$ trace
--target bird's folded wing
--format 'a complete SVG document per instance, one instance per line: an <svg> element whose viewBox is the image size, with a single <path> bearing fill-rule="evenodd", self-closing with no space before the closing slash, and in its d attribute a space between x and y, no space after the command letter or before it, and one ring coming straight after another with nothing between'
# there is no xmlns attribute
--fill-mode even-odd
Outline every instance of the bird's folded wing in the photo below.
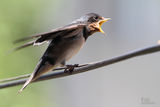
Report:
<svg viewBox="0 0 160 107"><path fill-rule="evenodd" d="M46 41L52 40L53 39L58 36L64 36L64 38L66 33L72 33L75 29L75 32L77 28L80 28L86 26L83 24L70 24L72 25L68 25L64 27L52 30L53 31L38 34L36 35L23 38L19 39L14 41L14 43L17 43L25 41L32 39L36 39L34 41L30 42L27 43L14 49L14 50L18 50L32 45L38 45L44 43ZM67 34L66 37L68 36Z"/></svg>
<svg viewBox="0 0 160 107"><path fill-rule="evenodd" d="M32 39L36 39L36 38L40 39L41 38L45 38L45 40L48 40L54 38L60 34L61 33L66 32L71 30L76 29L79 27L83 27L85 25L83 24L73 24L69 25L59 28L53 30L48 32L40 33L36 35L31 36L22 38L14 41L14 43L17 43Z"/></svg>

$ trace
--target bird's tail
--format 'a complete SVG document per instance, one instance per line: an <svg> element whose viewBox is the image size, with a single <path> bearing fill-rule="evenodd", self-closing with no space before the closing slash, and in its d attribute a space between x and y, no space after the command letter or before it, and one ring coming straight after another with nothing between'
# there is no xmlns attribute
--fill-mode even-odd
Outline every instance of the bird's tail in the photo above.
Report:
<svg viewBox="0 0 160 107"><path fill-rule="evenodd" d="M19 93L21 93L24 89L24 87L25 89L27 85L38 78L43 74L56 68L58 66L56 65L52 65L48 63L46 64L43 63L43 61L40 61L35 70L31 75L28 80L27 80L23 86L18 92Z"/></svg>
<svg viewBox="0 0 160 107"><path fill-rule="evenodd" d="M29 83L33 81L34 75L34 73L32 73L28 80L27 80L23 86L18 92L19 93L20 93L25 89L23 88L27 88L26 87Z"/></svg>

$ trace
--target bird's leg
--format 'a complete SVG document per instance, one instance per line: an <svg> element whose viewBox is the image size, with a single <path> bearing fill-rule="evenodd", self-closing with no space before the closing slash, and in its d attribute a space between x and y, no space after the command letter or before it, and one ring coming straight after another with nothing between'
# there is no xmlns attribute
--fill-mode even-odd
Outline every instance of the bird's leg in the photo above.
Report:
<svg viewBox="0 0 160 107"><path fill-rule="evenodd" d="M73 65L66 65L66 69L63 71L66 73L71 73L71 75L75 67L78 67L79 64L75 64Z"/></svg>
<svg viewBox="0 0 160 107"><path fill-rule="evenodd" d="M62 62L61 63L61 67L65 66L66 64L66 62L64 61Z"/></svg>

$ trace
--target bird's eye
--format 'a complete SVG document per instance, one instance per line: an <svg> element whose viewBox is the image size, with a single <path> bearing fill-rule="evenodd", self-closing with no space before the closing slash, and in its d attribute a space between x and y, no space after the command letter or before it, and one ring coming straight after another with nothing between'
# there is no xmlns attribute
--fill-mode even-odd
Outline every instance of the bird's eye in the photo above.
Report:
<svg viewBox="0 0 160 107"><path fill-rule="evenodd" d="M98 18L97 16L92 18L95 20L99 19Z"/></svg>
<svg viewBox="0 0 160 107"><path fill-rule="evenodd" d="M95 16L94 17L90 17L88 21L89 22L94 22L98 21L99 17Z"/></svg>

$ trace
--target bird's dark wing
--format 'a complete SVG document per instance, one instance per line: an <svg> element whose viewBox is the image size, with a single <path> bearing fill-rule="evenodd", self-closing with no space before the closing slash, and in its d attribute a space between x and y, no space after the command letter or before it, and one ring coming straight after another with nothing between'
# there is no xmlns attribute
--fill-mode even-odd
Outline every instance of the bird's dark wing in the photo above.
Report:
<svg viewBox="0 0 160 107"><path fill-rule="evenodd" d="M72 24L65 26L61 28L55 29L49 32L41 33L36 35L23 38L19 39L13 42L16 43L17 43L25 41L32 39L37 39L31 42L29 42L21 46L16 48L15 50L17 50L33 45L38 45L43 43L43 42L51 40L57 37L58 36L64 36L66 39L68 35L65 34L68 33L72 33L75 29L80 28L85 26L85 24Z"/></svg>
<svg viewBox="0 0 160 107"><path fill-rule="evenodd" d="M79 27L82 27L86 25L84 24L78 24L74 23L76 24L72 24L59 28L55 29L49 32L46 32L31 36L22 38L14 41L14 43L17 43L22 42L28 40L37 38L41 40L38 41L42 41L42 39L43 37L44 40L43 41L46 40L48 40L54 38L60 34L64 32L65 32L76 29Z"/></svg>
<svg viewBox="0 0 160 107"><path fill-rule="evenodd" d="M29 42L25 44L15 48L15 49L12 50L15 51L16 51L24 48L30 46L34 44L34 41L30 41L32 42Z"/></svg>

